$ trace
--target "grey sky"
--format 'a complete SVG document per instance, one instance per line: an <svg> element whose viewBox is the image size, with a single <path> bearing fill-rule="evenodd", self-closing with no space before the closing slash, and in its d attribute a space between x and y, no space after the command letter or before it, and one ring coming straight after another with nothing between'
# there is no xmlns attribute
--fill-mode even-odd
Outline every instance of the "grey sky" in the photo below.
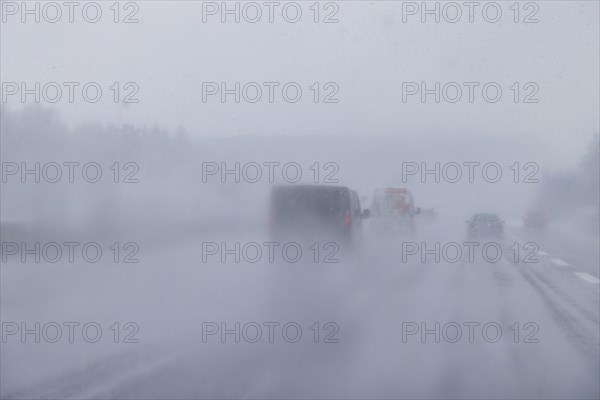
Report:
<svg viewBox="0 0 600 400"><path fill-rule="evenodd" d="M20 22L20 15L3 15L1 81L6 82L100 82L104 97L96 104L85 103L77 93L74 104L69 104L65 96L55 105L42 103L56 108L70 125L91 121L157 125L173 129L181 125L196 136L317 134L396 135L418 134L433 139L446 132L491 135L525 135L564 158L578 155L598 128L599 66L598 2L539 1L535 17L540 23L515 23L511 2L499 2L503 13L499 23L486 23L480 7L475 9L474 22L469 23L466 6L458 23L434 22L431 15L426 23L420 23L420 14L406 16L407 22L402 21L403 2L338 2L337 23L313 23L312 2L298 2L303 12L300 22L293 24L282 19L281 4L275 11L273 24L268 22L267 7L262 7L263 17L255 24L244 21L221 23L219 13L202 22L202 2L141 1L135 24L112 23L111 2L100 2L104 14L97 24L86 23L77 8L71 25L65 13L58 23ZM202 82L260 82L280 82L273 105L267 101L266 88L259 103L234 103L232 95L224 105L217 95L202 103ZM416 94L402 103L402 82L444 83L480 82L472 105L467 99L467 87L463 87L463 98L457 103L434 103L432 95L424 105ZM109 86L114 82L139 84L138 104L114 104ZM327 93L322 86L330 81L338 85L337 104L314 103L310 87L315 81L321 83L321 97ZM530 81L538 85L537 104L514 103L510 86L519 81L521 101L529 91L522 86ZM293 105L282 100L280 88L287 82L298 82L304 91L301 100ZM502 99L493 105L482 100L481 85L495 81L503 88ZM10 96L7 103L11 108L22 107L19 96ZM334 10L333 6L326 10L321 2L320 19ZM520 20L533 11L521 8ZM131 12L122 8L120 18Z"/></svg>

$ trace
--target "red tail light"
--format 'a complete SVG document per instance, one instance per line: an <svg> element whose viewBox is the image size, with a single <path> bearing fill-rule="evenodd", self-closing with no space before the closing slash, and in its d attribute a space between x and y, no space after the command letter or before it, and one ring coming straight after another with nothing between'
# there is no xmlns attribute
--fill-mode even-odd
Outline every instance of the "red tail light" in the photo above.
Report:
<svg viewBox="0 0 600 400"><path fill-rule="evenodd" d="M348 210L344 216L344 225L349 226L350 226L352 222L350 210L349 212Z"/></svg>

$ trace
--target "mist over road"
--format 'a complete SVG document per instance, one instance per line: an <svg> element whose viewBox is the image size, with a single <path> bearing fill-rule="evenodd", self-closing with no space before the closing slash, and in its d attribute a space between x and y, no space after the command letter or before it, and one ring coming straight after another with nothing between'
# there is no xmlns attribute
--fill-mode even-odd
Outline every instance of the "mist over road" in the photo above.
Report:
<svg viewBox="0 0 600 400"><path fill-rule="evenodd" d="M462 228L444 220L425 225L416 235L382 238L368 234L362 248L335 254L336 263L314 262L314 252L296 264L282 260L236 263L232 252L223 263L220 256L203 255L200 243L228 241L242 243L269 241L268 236L255 228L214 234L196 233L183 235L150 250L139 264L91 263L24 264L14 261L3 264L2 287L3 321L25 321L31 331L34 322L96 321L103 329L102 341L87 343L76 330L73 343L67 342L67 330L63 325L63 339L51 344L43 334L39 344L31 333L22 344L18 334L7 336L2 359L3 398L28 398L46 396L57 398L237 398L398 397L485 397L520 398L561 397L596 398L598 394L598 284L590 280L598 261L594 249L582 253L573 242L551 242L516 227L508 230L503 241L485 240L480 243L498 243L504 252L499 260L475 250L473 259L454 260L456 253L437 253L409 255L407 243L426 244L431 251L438 244L468 242ZM109 328L115 321L136 323L138 343L114 343L114 331ZM538 239L540 248L524 263L524 249L517 260L509 247ZM299 339L294 324L302 328ZM223 327L230 332L221 337Z"/></svg>

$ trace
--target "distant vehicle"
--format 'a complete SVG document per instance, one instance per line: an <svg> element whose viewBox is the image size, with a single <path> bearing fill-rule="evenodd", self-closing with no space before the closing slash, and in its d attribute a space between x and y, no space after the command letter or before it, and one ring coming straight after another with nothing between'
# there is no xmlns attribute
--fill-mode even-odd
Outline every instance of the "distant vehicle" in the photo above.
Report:
<svg viewBox="0 0 600 400"><path fill-rule="evenodd" d="M473 216L470 221L466 221L468 224L468 233L470 237L495 237L499 238L503 236L504 224L496 214L492 213L478 213Z"/></svg>
<svg viewBox="0 0 600 400"><path fill-rule="evenodd" d="M361 207L358 194L346 187L318 185L276 185L271 192L270 217L271 234L277 237L306 237L313 238L325 236L350 240L360 239L362 231L362 219L369 217L369 210L361 211Z"/></svg>
<svg viewBox="0 0 600 400"><path fill-rule="evenodd" d="M541 210L529 210L523 217L523 224L526 229L536 229L534 230L544 229L547 225L548 222L546 213Z"/></svg>
<svg viewBox="0 0 600 400"><path fill-rule="evenodd" d="M406 231L413 232L415 229L414 216L420 212L420 209L415 207L413 197L410 191L404 188L385 188L381 189L376 189L374 193L371 208L371 228L374 232L385 233L401 232Z"/></svg>
<svg viewBox="0 0 600 400"><path fill-rule="evenodd" d="M420 212L421 217L431 220L434 220L438 215L437 211L433 208L422 208L421 207Z"/></svg>

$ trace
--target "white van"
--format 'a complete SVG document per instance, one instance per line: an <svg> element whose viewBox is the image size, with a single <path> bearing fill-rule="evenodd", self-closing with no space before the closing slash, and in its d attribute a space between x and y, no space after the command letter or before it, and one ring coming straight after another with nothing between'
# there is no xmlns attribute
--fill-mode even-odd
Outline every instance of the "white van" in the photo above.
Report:
<svg viewBox="0 0 600 400"><path fill-rule="evenodd" d="M399 231L406 231L413 232L415 229L414 216L419 213L419 209L414 206L414 200L410 190L403 188L384 188L380 189L376 189L373 196L371 208L371 229L375 232L385 233Z"/></svg>

